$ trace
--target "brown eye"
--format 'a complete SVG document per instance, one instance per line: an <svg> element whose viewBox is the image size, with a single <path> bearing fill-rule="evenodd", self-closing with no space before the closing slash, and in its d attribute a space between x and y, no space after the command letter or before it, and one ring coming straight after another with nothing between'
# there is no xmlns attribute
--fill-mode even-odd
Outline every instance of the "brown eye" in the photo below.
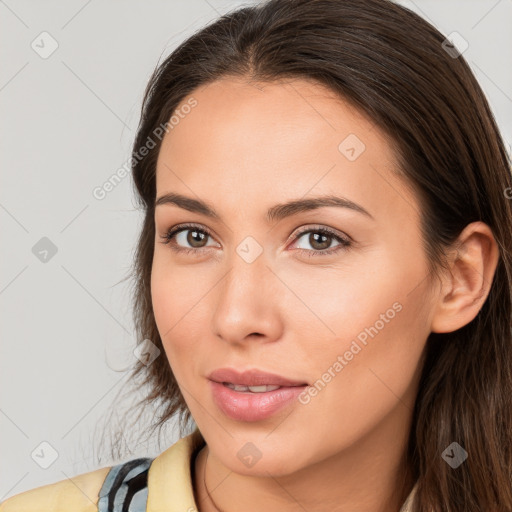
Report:
<svg viewBox="0 0 512 512"><path fill-rule="evenodd" d="M188 243L193 247L198 248L203 247L204 240L207 240L208 234L205 233L197 229L187 229L183 232L188 233L185 238L187 243Z"/></svg>
<svg viewBox="0 0 512 512"><path fill-rule="evenodd" d="M332 235L326 235L322 233L314 232L310 232L308 240L312 247L319 250L323 250L328 249L331 244L333 237Z"/></svg>
<svg viewBox="0 0 512 512"><path fill-rule="evenodd" d="M165 235L160 237L163 239L162 243L170 245L171 249L177 252L183 252L187 253L200 252L201 249L209 247L206 244L211 235L209 231L203 228L200 228L194 225L181 225L170 229Z"/></svg>
<svg viewBox="0 0 512 512"><path fill-rule="evenodd" d="M313 250L306 249L299 246L298 249L302 252L306 252L308 256L325 255L334 254L340 250L347 249L351 246L351 241L326 228L311 229L304 230L296 236L296 240L299 240L303 238L306 240L306 245L309 245ZM333 240L339 243L332 248ZM306 237L303 235L310 235Z"/></svg>

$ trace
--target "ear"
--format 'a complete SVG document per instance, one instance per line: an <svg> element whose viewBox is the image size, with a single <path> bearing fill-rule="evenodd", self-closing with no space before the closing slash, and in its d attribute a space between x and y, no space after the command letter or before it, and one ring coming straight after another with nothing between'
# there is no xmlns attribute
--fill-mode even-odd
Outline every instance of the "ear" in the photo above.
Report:
<svg viewBox="0 0 512 512"><path fill-rule="evenodd" d="M467 225L459 236L449 256L449 270L444 273L442 287L434 307L431 325L431 332L441 333L454 331L470 323L477 315L484 303L489 293L499 258L499 250L491 230L487 224L479 221Z"/></svg>

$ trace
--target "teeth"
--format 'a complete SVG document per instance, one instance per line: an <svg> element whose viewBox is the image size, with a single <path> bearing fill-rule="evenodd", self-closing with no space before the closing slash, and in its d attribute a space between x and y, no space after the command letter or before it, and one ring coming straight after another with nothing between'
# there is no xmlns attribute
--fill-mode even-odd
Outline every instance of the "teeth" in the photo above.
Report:
<svg viewBox="0 0 512 512"><path fill-rule="evenodd" d="M255 393L259 393L271 391L275 390L280 388L281 386L272 385L250 386L236 385L229 383L223 383L228 387L236 391L246 392L249 391Z"/></svg>
<svg viewBox="0 0 512 512"><path fill-rule="evenodd" d="M260 386L248 386L249 390L256 393L261 392L266 392L275 390L280 388L282 386L270 385L264 385Z"/></svg>

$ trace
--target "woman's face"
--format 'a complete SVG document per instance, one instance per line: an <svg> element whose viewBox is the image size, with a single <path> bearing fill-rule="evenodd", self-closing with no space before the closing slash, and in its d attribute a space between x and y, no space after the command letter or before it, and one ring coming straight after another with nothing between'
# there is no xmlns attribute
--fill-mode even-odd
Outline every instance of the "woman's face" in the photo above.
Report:
<svg viewBox="0 0 512 512"><path fill-rule="evenodd" d="M155 210L156 239L151 281L154 312L167 357L189 408L214 457L237 473L284 475L358 446L374 452L405 441L415 400L423 350L430 331L433 303L419 227L419 204L407 186L392 173L397 166L392 150L379 128L323 86L300 80L262 85L227 79L200 88L182 102L169 132L164 137L157 164L157 199L171 193L189 198L189 203L163 202ZM266 405L249 407L249 402L266 398L214 386L208 377L213 370L229 367L241 371L255 369L307 384L295 398L272 410L279 394L267 393ZM213 388L221 388L233 398L224 410L214 398ZM170 229L184 223L194 224L165 242L164 237ZM342 198L360 207L344 207L341 199L320 205L326 196ZM218 216L214 217L196 208L198 202L206 203ZM281 206L309 200L309 207ZM247 453L257 462L247 465Z"/></svg>

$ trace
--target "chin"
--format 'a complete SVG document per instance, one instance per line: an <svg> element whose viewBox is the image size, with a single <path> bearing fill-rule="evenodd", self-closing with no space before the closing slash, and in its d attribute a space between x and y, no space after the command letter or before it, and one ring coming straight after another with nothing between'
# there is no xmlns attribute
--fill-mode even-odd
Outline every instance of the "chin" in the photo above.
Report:
<svg viewBox="0 0 512 512"><path fill-rule="evenodd" d="M219 457L223 465L235 473L243 475L267 477L271 475L275 477L284 476L300 470L303 466L305 453L301 448L302 442L297 441L297 446L292 442L286 442L286 431L279 434L274 433L270 438L267 432L271 432L273 427L269 427L260 435L235 437L219 446ZM211 452L215 451L215 445L209 444ZM299 452L301 457L296 456Z"/></svg>

